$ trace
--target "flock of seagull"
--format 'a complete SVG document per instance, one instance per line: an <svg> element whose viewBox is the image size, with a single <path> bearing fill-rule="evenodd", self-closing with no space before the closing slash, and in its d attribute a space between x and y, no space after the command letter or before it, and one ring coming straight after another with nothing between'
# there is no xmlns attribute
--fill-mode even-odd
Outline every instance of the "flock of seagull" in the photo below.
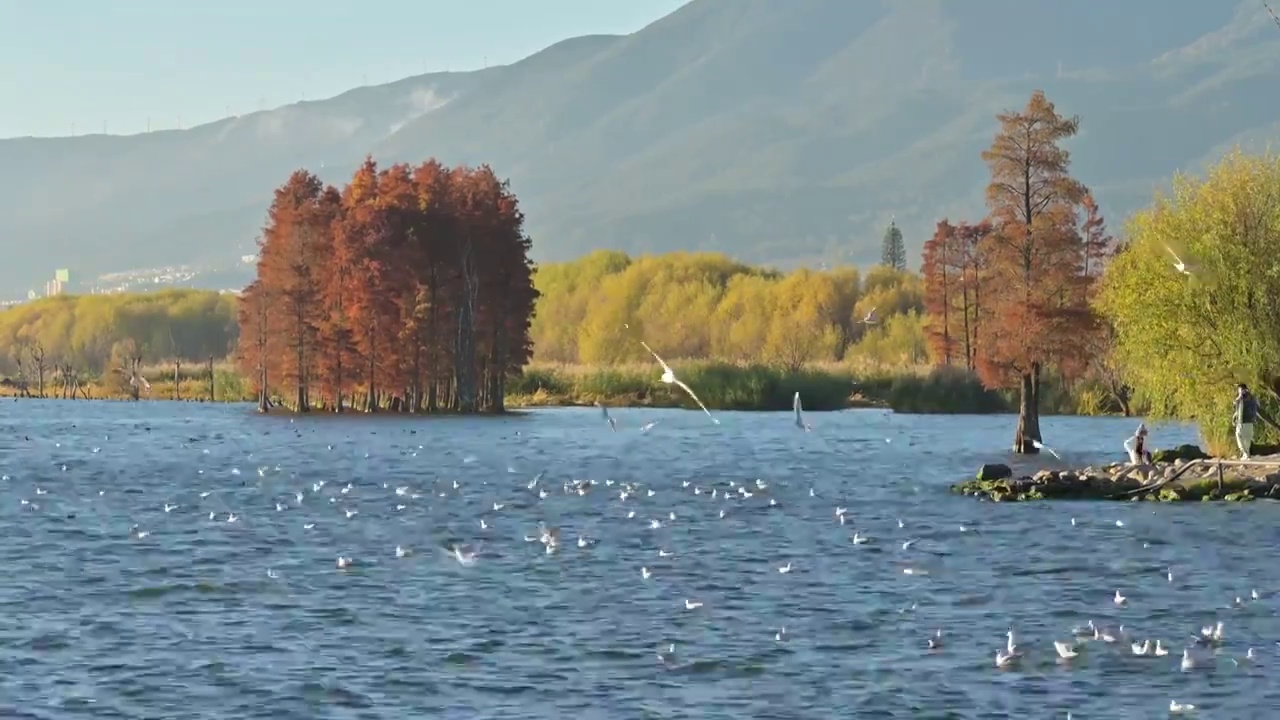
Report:
<svg viewBox="0 0 1280 720"><path fill-rule="evenodd" d="M278 466L257 468L259 478L289 477L285 487L276 487L258 510L246 504L233 509L222 498L232 496L217 488L194 491L188 498L169 497L159 509L164 513L193 514L212 523L234 523L272 507L279 513L311 506L301 530L314 531L318 520L325 523L356 519L360 511L349 499L373 499L364 493L377 484L367 480L333 484L323 479L313 480L286 473ZM606 494L617 497L608 501L621 516L656 530L679 521L675 509L657 514L642 501L666 489L635 482L590 479L562 481L558 487L541 472L519 488L486 493L475 524L489 538L497 517L507 508L534 508L554 494L566 497ZM1091 621L1072 630L1070 637L1052 642L1053 654L1043 654L1068 667L1093 652L1121 653L1144 658L1163 658L1172 652L1162 639L1144 637L1122 625L1111 627ZM685 481L678 489L697 498L688 502L712 502L718 520L742 506L765 511L778 507L785 497L765 481ZM1187 672L1214 666L1220 659L1237 665L1262 661L1252 646L1238 657L1224 656L1225 624L1219 620L1193 634L1177 656L1175 668ZM388 511L401 512L423 502L447 503L464 495L460 481L437 478L417 483L382 482ZM852 546L889 543L900 547L905 562L900 571L905 575L927 576L935 570L930 557L940 553L916 548L922 538L910 536L909 523L897 519L900 538L872 538L865 529L854 530L848 539ZM994 668L1015 671L1034 653L1021 643L1015 629L1010 627L1004 644L994 651ZM437 545L442 558L472 567L486 556L485 545L452 538ZM523 533L524 542L540 547L540 553L555 555L565 545L560 529L542 522ZM714 423L719 424L691 387L678 378L671 366L644 343L662 369L661 382L682 388ZM939 628L918 641L923 652L945 653L950 639ZM799 392L793 396L793 425L802 432L814 431L805 416ZM676 645L668 643L655 651L659 663L670 668L680 664ZM351 554L340 554L334 563L341 572L361 567L366 561ZM38 510L50 490L37 486L34 497L20 500L25 509ZM580 533L569 542L585 552L603 540ZM152 537L152 530L141 523L130 526L129 537L141 543ZM647 563L633 570L641 582L651 581L662 570ZM679 608L694 614L703 608L705 598L683 597ZM841 527L852 520L848 507L835 506L830 518ZM604 406L598 407L604 422L611 432L620 432L620 425ZM1171 713L1193 713L1197 706L1173 700L1168 707ZM1247 601L1236 597L1233 608L1262 601L1264 596L1254 589ZM396 545L391 554L404 559L417 551L408 545ZM1128 607L1129 599L1118 590L1110 602L1117 608ZM781 575L790 575L795 568L791 560L771 568ZM333 506L332 521L317 513L317 504ZM785 626L773 632L774 642L786 642L789 637ZM658 558L672 558L675 550L659 546ZM814 487L807 490L810 503L822 501ZM638 426L639 433L649 433L657 421ZM1171 569L1165 575L1172 589L1174 577ZM268 577L279 578L277 569L267 569ZM960 524L959 533L978 532ZM300 438L301 425L290 425Z"/></svg>

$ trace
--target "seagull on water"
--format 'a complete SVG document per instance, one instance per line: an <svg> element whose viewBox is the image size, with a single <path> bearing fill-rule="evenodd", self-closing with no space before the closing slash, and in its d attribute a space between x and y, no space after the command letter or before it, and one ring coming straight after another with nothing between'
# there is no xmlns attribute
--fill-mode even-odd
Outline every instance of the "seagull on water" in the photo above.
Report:
<svg viewBox="0 0 1280 720"><path fill-rule="evenodd" d="M672 369L667 363L642 340L641 344L659 363L663 369L663 373L661 377L661 381L666 384L675 384L684 390L700 407L704 412L715 424L719 424L719 420L714 417L693 390L686 384L677 378Z"/></svg>
<svg viewBox="0 0 1280 720"><path fill-rule="evenodd" d="M794 395L793 400L793 408L796 426L807 432L812 430L812 426L804 421L802 403L800 394L797 390Z"/></svg>

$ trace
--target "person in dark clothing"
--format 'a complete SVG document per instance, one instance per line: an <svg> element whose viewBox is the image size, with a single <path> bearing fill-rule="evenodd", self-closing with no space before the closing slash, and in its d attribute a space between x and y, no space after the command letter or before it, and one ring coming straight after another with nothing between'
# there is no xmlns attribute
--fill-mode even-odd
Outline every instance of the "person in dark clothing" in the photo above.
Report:
<svg viewBox="0 0 1280 720"><path fill-rule="evenodd" d="M1234 406L1233 419L1236 442L1241 454L1241 458L1246 460L1250 459L1250 452L1254 435L1255 424L1258 418L1259 411L1257 402L1244 382L1237 385L1237 386L1237 395Z"/></svg>

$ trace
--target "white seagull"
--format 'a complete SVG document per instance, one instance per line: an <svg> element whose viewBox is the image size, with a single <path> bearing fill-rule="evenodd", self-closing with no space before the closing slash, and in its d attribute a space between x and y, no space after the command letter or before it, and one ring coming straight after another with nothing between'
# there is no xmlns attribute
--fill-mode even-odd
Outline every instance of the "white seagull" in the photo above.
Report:
<svg viewBox="0 0 1280 720"><path fill-rule="evenodd" d="M803 414L803 409L800 394L798 391L794 394L793 401L793 409L795 417L795 422L796 426L807 432L812 430L812 426L804 421Z"/></svg>
<svg viewBox="0 0 1280 720"><path fill-rule="evenodd" d="M642 340L641 344L659 363L662 366L664 371L661 377L661 381L666 384L675 384L682 388L700 407L704 412L715 424L719 424L719 420L713 416L693 390L686 384L675 376L674 372L668 364Z"/></svg>
<svg viewBox="0 0 1280 720"><path fill-rule="evenodd" d="M873 307L859 322L865 324L874 324L877 322L875 314L877 308Z"/></svg>
<svg viewBox="0 0 1280 720"><path fill-rule="evenodd" d="M1165 245L1165 249L1174 257L1174 268L1181 273L1190 276L1192 273L1184 261L1167 245Z"/></svg>
<svg viewBox="0 0 1280 720"><path fill-rule="evenodd" d="M1062 460L1061 456L1053 449L1045 445L1038 440L1033 438L1031 441L1033 446L1038 450L1042 450L1047 452L1059 460Z"/></svg>

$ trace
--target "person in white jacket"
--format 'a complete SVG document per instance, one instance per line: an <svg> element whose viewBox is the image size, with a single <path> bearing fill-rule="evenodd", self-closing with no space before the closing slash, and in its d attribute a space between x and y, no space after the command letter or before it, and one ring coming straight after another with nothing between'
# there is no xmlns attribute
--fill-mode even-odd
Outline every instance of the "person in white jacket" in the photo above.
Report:
<svg viewBox="0 0 1280 720"><path fill-rule="evenodd" d="M1147 438L1148 432L1144 424L1140 424L1136 432L1124 442L1124 447L1129 457L1129 462L1135 465L1145 463L1151 463L1152 459L1152 455L1150 451L1146 449L1145 443Z"/></svg>

